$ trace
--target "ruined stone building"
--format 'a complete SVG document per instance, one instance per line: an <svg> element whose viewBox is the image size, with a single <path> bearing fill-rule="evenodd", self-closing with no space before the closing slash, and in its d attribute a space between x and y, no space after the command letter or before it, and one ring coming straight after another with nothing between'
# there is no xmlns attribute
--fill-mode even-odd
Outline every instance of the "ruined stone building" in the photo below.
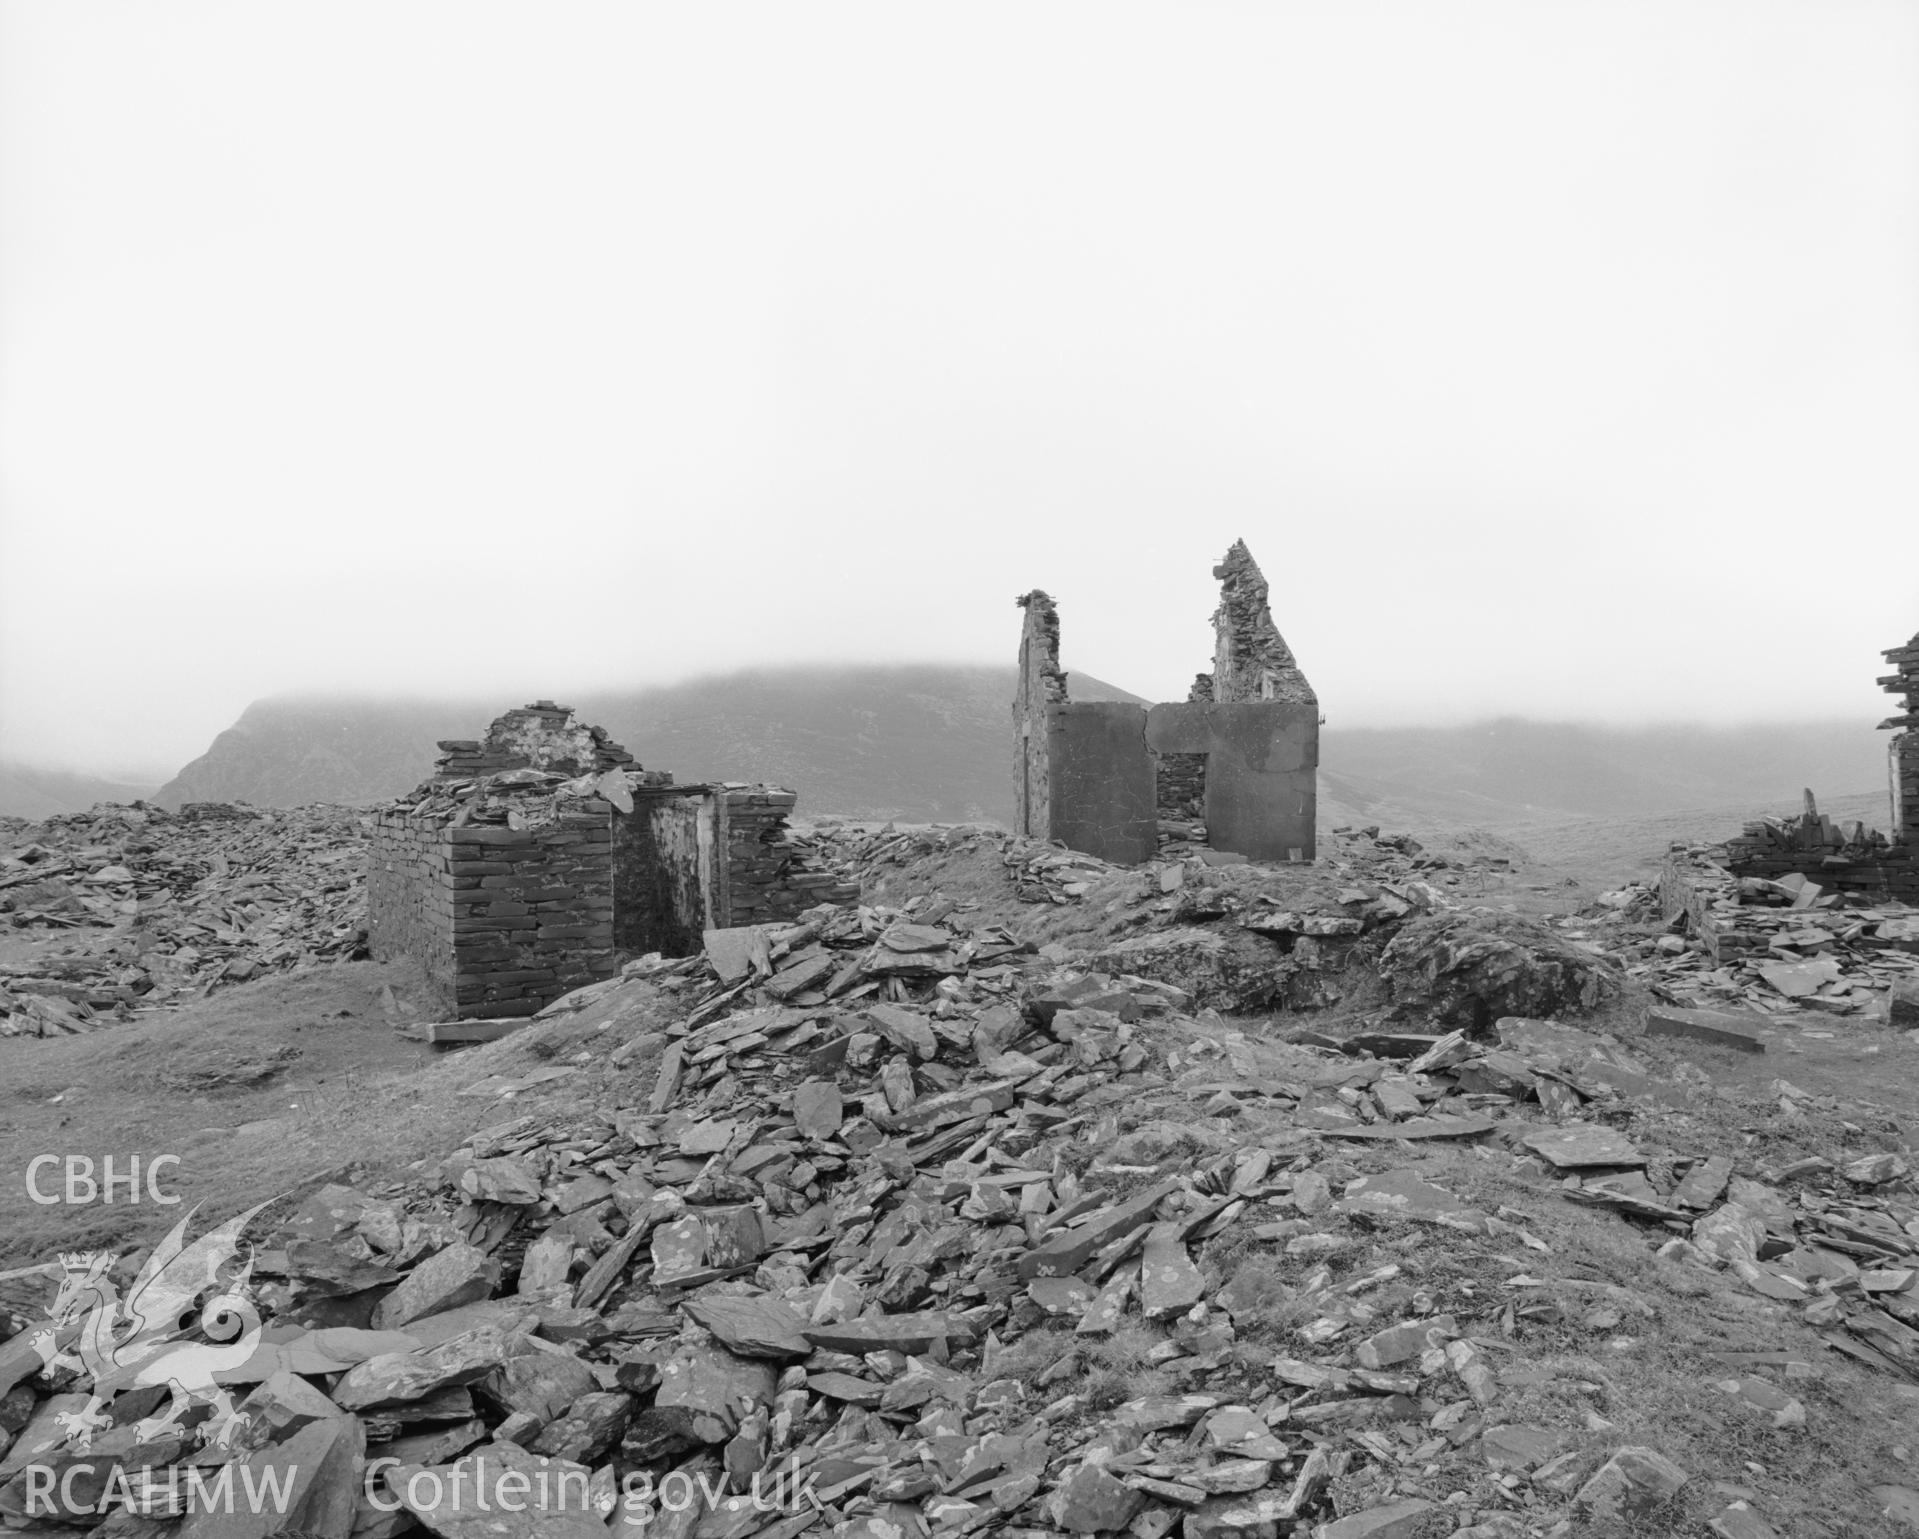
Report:
<svg viewBox="0 0 1919 1539"><path fill-rule="evenodd" d="M1319 716L1317 697L1271 618L1267 583L1242 540L1213 571L1222 584L1211 673L1199 674L1186 702L1151 705L1123 702L1072 702L1059 660L1060 628L1054 599L1037 589L1017 600L1024 612L1015 712L1015 828L1121 864L1145 861L1157 850L1159 820L1203 820L1212 848L1266 861L1306 861L1314 858Z"/></svg>
<svg viewBox="0 0 1919 1539"><path fill-rule="evenodd" d="M1892 900L1919 905L1919 634L1902 646L1882 653L1896 671L1877 680L1882 687L1899 698L1903 711L1879 724L1894 733L1889 745L1891 824L1886 834L1858 822L1842 825L1819 813L1809 800L1805 814L1795 819L1767 819L1746 825L1742 837L1727 841L1727 867L1734 875L1775 879L1803 874L1823 890L1875 901Z"/></svg>
<svg viewBox="0 0 1919 1539"><path fill-rule="evenodd" d="M1896 672L1878 679L1882 687L1899 698L1902 712L1881 723L1881 729L1895 732L1889 744L1889 770L1893 840L1910 847L1919 847L1919 634L1915 634L1904 646L1888 650L1882 654Z"/></svg>
<svg viewBox="0 0 1919 1539"><path fill-rule="evenodd" d="M853 901L859 889L817 866L786 829L795 794L772 786L722 783L675 786L669 774L644 770L600 728L579 723L567 708L544 700L496 718L483 740L445 740L434 776L377 812L369 856L368 895L370 945L375 958L415 957L424 965L437 1008L448 1018L525 1016L573 988L612 975L623 957L655 952L677 957L700 949L704 930L788 919L817 903Z"/></svg>

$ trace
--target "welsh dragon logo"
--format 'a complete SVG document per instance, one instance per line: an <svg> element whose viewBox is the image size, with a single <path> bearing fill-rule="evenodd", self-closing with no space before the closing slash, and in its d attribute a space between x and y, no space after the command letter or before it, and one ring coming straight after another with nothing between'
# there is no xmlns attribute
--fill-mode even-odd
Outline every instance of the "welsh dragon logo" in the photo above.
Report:
<svg viewBox="0 0 1919 1539"><path fill-rule="evenodd" d="M240 1261L240 1234L265 1203L232 1218L188 1244L184 1236L197 1208L189 1212L154 1249L123 1298L111 1277L112 1252L81 1252L61 1255L62 1281L50 1311L51 1319L30 1342L49 1370L74 1369L91 1381L89 1404L57 1418L65 1446L82 1452L90 1448L96 1433L114 1424L106 1409L117 1395L136 1388L164 1385L171 1391L167 1403L135 1425L140 1442L185 1430L184 1419L195 1406L211 1406L213 1414L201 1431L207 1445L228 1450L249 1421L214 1377L247 1361L257 1349L263 1327L249 1286L252 1258Z"/></svg>

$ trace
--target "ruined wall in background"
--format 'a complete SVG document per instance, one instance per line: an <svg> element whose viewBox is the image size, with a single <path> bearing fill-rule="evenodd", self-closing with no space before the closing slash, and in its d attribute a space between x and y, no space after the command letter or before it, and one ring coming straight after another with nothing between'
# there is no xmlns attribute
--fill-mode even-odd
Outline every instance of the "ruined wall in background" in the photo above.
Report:
<svg viewBox="0 0 1919 1539"><path fill-rule="evenodd" d="M1024 611L1014 715L1016 830L1122 863L1138 863L1156 854L1161 820L1182 836L1200 819L1212 848L1258 860L1310 862L1316 855L1316 783L1319 718L1317 697L1271 619L1266 581L1242 540L1213 571L1223 584L1215 618L1215 671L1197 676L1184 704L1070 703L1059 661L1059 622L1053 599L1036 589L1017 600Z"/></svg>
<svg viewBox="0 0 1919 1539"><path fill-rule="evenodd" d="M635 759L600 727L577 722L571 709L542 699L529 706L511 709L493 721L484 740L442 740L437 745L442 751L434 778L442 780L474 779L515 769L539 769L571 776L602 773L616 769L639 769Z"/></svg>
<svg viewBox="0 0 1919 1539"><path fill-rule="evenodd" d="M1068 702L1066 675L1059 666L1059 623L1055 603L1044 591L1035 589L1015 601L1024 610L1014 705L1014 747L1015 831L1032 837L1051 838L1051 781L1047 733L1047 708Z"/></svg>
<svg viewBox="0 0 1919 1539"><path fill-rule="evenodd" d="M1895 730L1889 746L1889 775L1892 805L1892 840L1903 845L1919 848L1919 635L1915 635L1905 646L1885 651L1883 655L1897 670L1877 681L1900 700L1902 711L1881 724L1881 728Z"/></svg>
<svg viewBox="0 0 1919 1539"><path fill-rule="evenodd" d="M1221 602L1215 613L1215 653L1210 697L1218 703L1277 701L1318 707L1317 697L1273 621L1269 601L1269 586L1243 540L1235 542L1212 574L1222 582Z"/></svg>
<svg viewBox="0 0 1919 1539"><path fill-rule="evenodd" d="M369 843L367 894L369 949L375 959L417 958L425 971L435 1009L450 1017L455 1003L452 874L446 831L440 821L389 809L376 814Z"/></svg>

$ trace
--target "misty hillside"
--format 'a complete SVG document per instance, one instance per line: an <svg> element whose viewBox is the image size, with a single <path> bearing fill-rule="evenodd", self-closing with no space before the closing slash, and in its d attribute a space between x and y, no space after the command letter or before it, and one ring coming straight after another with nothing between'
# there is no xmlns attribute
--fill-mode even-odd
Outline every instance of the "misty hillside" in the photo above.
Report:
<svg viewBox="0 0 1919 1539"><path fill-rule="evenodd" d="M797 789L805 812L944 821L1010 818L1012 669L977 665L759 669L639 691L573 693L559 697L626 746L646 767L668 770L682 783L716 780L768 781ZM286 806L314 800L371 801L409 789L432 770L438 739L478 737L493 717L520 699L468 702L287 698L257 702L161 790L158 800L170 807L192 800L242 800ZM1077 671L1070 676L1074 698L1082 700L1137 698Z"/></svg>
<svg viewBox="0 0 1919 1539"><path fill-rule="evenodd" d="M1830 797L1873 792L1887 785L1887 736L1870 721L1781 723L1715 728L1671 724L1629 729L1507 719L1460 727L1326 730L1322 740L1321 799L1358 811L1412 804L1448 821L1514 822L1555 814L1634 817L1683 808L1754 802L1796 809L1802 787Z"/></svg>
<svg viewBox="0 0 1919 1539"><path fill-rule="evenodd" d="M960 665L762 669L659 688L561 696L627 746L648 767L668 770L681 780L770 780L800 791L802 812L946 821L1010 818L1010 668ZM1884 783L1885 737L1868 723L1803 723L1723 729L1681 726L1614 729L1511 719L1453 728L1326 729L1321 776L1322 821L1508 828L1564 817L1644 818L1682 809L1743 804L1793 809L1803 785L1827 798L1876 792ZM478 736L492 716L518 701L394 701L286 698L258 702L158 794L165 806L189 800L247 800L263 804L375 800L408 789L430 771L439 738ZM1136 698L1077 672L1071 684L1075 699Z"/></svg>
<svg viewBox="0 0 1919 1539"><path fill-rule="evenodd" d="M82 810L102 801L128 802L153 796L154 784L136 784L74 771L48 769L0 761L0 815L39 820L58 813Z"/></svg>

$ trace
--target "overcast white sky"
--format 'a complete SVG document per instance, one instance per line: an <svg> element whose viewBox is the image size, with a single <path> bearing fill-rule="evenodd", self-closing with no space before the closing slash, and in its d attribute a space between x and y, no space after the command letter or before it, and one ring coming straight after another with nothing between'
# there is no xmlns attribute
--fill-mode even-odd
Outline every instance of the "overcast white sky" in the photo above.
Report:
<svg viewBox="0 0 1919 1539"><path fill-rule="evenodd" d="M1337 726L1447 720L1495 712L1612 720L1885 715L1878 653L1919 629L1919 10L1870 0L1512 0L912 5L10 0L0 24L0 755L102 767L176 768L258 695L311 687L526 695L786 659L1012 659L1019 592L1042 585L1061 599L1066 663L1150 696L1179 698L1210 650L1211 562L1243 535L1273 581L1276 615Z"/></svg>

